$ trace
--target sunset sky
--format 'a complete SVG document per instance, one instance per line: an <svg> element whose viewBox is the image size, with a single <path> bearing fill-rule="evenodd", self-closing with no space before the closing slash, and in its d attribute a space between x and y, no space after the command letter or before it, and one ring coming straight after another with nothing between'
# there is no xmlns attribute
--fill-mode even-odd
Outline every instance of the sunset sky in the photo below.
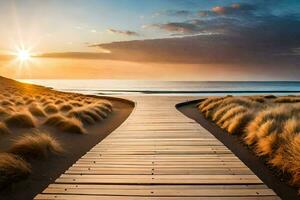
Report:
<svg viewBox="0 0 300 200"><path fill-rule="evenodd" d="M296 0L251 0L245 1L211 0L89 0L0 0L0 75L15 78L62 78L141 79L191 80L300 80L300 2ZM20 59L20 54L22 50L30 53L30 59Z"/></svg>

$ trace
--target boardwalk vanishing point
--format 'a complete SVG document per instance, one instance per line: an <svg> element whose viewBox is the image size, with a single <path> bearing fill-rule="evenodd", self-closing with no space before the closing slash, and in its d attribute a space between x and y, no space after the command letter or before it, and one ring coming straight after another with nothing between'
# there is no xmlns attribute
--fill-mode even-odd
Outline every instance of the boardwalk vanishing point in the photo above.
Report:
<svg viewBox="0 0 300 200"><path fill-rule="evenodd" d="M51 199L62 200L156 200L238 200L276 200L280 198L270 189L245 165L226 147L205 129L176 110L175 104L192 98L187 97L165 96L138 96L129 98L136 102L136 107L128 119L116 130L89 151L75 163L63 174L51 184L40 194L35 197L36 200L47 200Z"/></svg>

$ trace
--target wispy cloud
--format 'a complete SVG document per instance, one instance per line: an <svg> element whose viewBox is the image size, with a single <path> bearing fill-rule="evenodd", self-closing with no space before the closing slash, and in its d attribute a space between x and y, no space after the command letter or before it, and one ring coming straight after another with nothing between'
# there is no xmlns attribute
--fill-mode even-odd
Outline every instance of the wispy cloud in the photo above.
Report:
<svg viewBox="0 0 300 200"><path fill-rule="evenodd" d="M197 32L199 31L199 28L197 24L195 24L187 22L172 22L174 23L156 24L152 24L145 27L150 28L157 28L165 31L178 33L187 34Z"/></svg>
<svg viewBox="0 0 300 200"><path fill-rule="evenodd" d="M255 5L243 3L235 3L228 6L216 6L211 9L212 12L221 15L227 15L244 14L251 13L251 12L256 10L258 8Z"/></svg>
<svg viewBox="0 0 300 200"><path fill-rule="evenodd" d="M122 35L131 36L140 36L140 34L134 31L124 30L110 29L106 30L110 33Z"/></svg>
<svg viewBox="0 0 300 200"><path fill-rule="evenodd" d="M181 17L186 17L194 15L194 13L192 11L188 10L164 10L166 11L162 11L156 12L152 15L153 17L164 16Z"/></svg>

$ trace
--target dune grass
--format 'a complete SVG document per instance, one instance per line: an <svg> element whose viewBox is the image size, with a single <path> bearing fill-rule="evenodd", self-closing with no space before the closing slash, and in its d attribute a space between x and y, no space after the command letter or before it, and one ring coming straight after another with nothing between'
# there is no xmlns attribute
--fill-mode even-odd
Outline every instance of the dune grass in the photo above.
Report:
<svg viewBox="0 0 300 200"><path fill-rule="evenodd" d="M219 126L230 134L235 134L239 136L243 142L251 148L256 155L263 156L267 164L280 170L284 173L290 174L290 184L300 187L300 102L300 97L296 96L277 97L272 95L268 95L266 96L234 97L215 97L209 98L199 103L198 107L199 111L203 113L204 116L213 121Z"/></svg>
<svg viewBox="0 0 300 200"><path fill-rule="evenodd" d="M77 101L71 101L70 104L75 107L79 107L83 106L83 104Z"/></svg>
<svg viewBox="0 0 300 200"><path fill-rule="evenodd" d="M0 188L2 188L12 183L28 176L31 172L31 168L29 163L28 163L18 156L10 153L0 153Z"/></svg>
<svg viewBox="0 0 300 200"><path fill-rule="evenodd" d="M18 113L14 113L4 120L4 122L8 127L17 128L33 128L37 125L35 125L35 121L32 115L28 112L16 112Z"/></svg>
<svg viewBox="0 0 300 200"><path fill-rule="evenodd" d="M61 106L60 104L59 110L63 112L65 112L69 111L73 109L73 106L69 104L62 104Z"/></svg>
<svg viewBox="0 0 300 200"><path fill-rule="evenodd" d="M63 150L60 144L56 139L45 133L44 133L36 132L38 133L34 133L26 134L14 140L9 152L20 156L26 158L45 158L49 156L51 154L58 154L62 152L63 152Z"/></svg>
<svg viewBox="0 0 300 200"><path fill-rule="evenodd" d="M0 108L0 119L4 119L8 117L9 115L10 117L10 111L6 109L2 108Z"/></svg>
<svg viewBox="0 0 300 200"><path fill-rule="evenodd" d="M277 103L296 103L300 102L300 97L294 97L289 96L285 97L279 97L273 100L275 101L272 102Z"/></svg>
<svg viewBox="0 0 300 200"><path fill-rule="evenodd" d="M11 102L12 101L7 100L3 100L1 103L2 106L12 106L15 104Z"/></svg>
<svg viewBox="0 0 300 200"><path fill-rule="evenodd" d="M0 135L5 135L10 134L10 131L7 127L3 122L0 122Z"/></svg>
<svg viewBox="0 0 300 200"><path fill-rule="evenodd" d="M45 106L44 111L48 114L53 114L58 113L58 109L57 106L56 106L52 104L49 104Z"/></svg>
<svg viewBox="0 0 300 200"><path fill-rule="evenodd" d="M35 104L31 104L28 108L29 112L33 115L39 117L46 117L46 115L47 115L44 111L39 105Z"/></svg>
<svg viewBox="0 0 300 200"><path fill-rule="evenodd" d="M89 104L85 106L77 107L79 108L74 108L68 112L67 116L76 118L85 124L93 124L106 118L108 115L112 110L112 109L110 106L103 103L99 103L101 104Z"/></svg>
<svg viewBox="0 0 300 200"><path fill-rule="evenodd" d="M56 127L60 130L64 132L67 132L81 134L85 134L86 132L81 122L77 119L73 118L69 118L64 116L60 114L56 114L49 117L48 118L44 123L44 124L49 126Z"/></svg>
<svg viewBox="0 0 300 200"><path fill-rule="evenodd" d="M57 105L58 105L63 103L64 101L60 99L57 100L53 103Z"/></svg>

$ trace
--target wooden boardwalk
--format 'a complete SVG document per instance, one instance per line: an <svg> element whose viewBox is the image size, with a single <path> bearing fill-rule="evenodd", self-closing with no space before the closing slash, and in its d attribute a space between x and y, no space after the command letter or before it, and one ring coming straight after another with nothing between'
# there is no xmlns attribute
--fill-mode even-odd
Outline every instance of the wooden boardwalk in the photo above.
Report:
<svg viewBox="0 0 300 200"><path fill-rule="evenodd" d="M181 200L185 199L190 200L233 200L237 199L248 200L268 200L279 199L274 192L265 185L234 155L220 142L201 126L177 111L174 107L176 103L187 100L187 97L141 96L143 97L132 97L137 103L135 110L124 124L88 152L63 174L58 179L34 199L40 200L44 199L73 200L109 200L113 199L120 200Z"/></svg>

